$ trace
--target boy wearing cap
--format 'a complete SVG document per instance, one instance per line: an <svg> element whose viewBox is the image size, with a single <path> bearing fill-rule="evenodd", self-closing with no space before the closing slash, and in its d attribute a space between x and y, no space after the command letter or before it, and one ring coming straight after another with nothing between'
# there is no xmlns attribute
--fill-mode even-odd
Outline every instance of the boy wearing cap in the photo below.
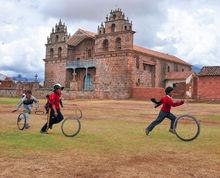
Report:
<svg viewBox="0 0 220 178"><path fill-rule="evenodd" d="M171 123L169 131L172 133L175 133L174 128L173 129L176 118L177 117L170 112L172 106L173 107L179 106L185 103L183 102L185 101L180 101L174 102L172 98L173 92L173 88L171 87L167 87L165 90L166 96L163 97L160 101L156 103L157 105L158 106L162 104L162 107L160 112L157 118L145 129L146 135L150 135L149 134L153 129L156 125L160 124L165 118L167 118L171 120Z"/></svg>
<svg viewBox="0 0 220 178"><path fill-rule="evenodd" d="M49 103L48 120L46 124L42 127L40 132L43 133L47 133L47 131L49 128L52 129L52 125L61 122L63 120L63 116L60 110L60 101L61 93L64 88L59 84L55 84L53 87L53 92L50 94L49 99Z"/></svg>
<svg viewBox="0 0 220 178"><path fill-rule="evenodd" d="M25 129L28 129L30 126L28 122L29 122L29 114L31 113L32 109L32 107L33 103L37 103L38 102L37 100L32 94L31 89L30 91L29 89L25 91L25 96L24 94L17 105L16 109L11 112L16 112L23 104L23 111L26 117L26 120Z"/></svg>

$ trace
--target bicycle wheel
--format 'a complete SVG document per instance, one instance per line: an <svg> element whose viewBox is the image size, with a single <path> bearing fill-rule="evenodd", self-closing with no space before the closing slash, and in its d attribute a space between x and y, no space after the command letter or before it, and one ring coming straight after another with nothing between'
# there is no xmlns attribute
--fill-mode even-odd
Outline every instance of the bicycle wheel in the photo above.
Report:
<svg viewBox="0 0 220 178"><path fill-rule="evenodd" d="M191 141L197 138L200 132L200 125L196 118L192 116L188 115L183 115L179 117L178 117L175 122L174 124L175 132L176 136L180 139L184 141Z"/></svg>
<svg viewBox="0 0 220 178"><path fill-rule="evenodd" d="M68 117L67 119L66 117L62 123L61 128L63 134L68 137L73 137L77 135L80 131L81 127L81 124L78 118L72 117Z"/></svg>
<svg viewBox="0 0 220 178"><path fill-rule="evenodd" d="M17 126L19 130L23 130L25 128L26 122L26 117L24 113L23 113L19 114L19 115L17 119Z"/></svg>
<svg viewBox="0 0 220 178"><path fill-rule="evenodd" d="M77 119L81 119L82 117L82 111L78 108L76 108L74 112L75 112L75 115Z"/></svg>

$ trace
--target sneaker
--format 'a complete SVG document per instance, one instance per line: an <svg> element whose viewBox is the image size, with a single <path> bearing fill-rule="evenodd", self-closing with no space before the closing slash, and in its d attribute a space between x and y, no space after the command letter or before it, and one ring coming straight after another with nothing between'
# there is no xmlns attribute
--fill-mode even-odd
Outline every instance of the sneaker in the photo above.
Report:
<svg viewBox="0 0 220 178"><path fill-rule="evenodd" d="M169 129L169 131L170 133L175 134L175 130L173 129Z"/></svg>
<svg viewBox="0 0 220 178"><path fill-rule="evenodd" d="M149 132L146 128L145 133L147 135L149 135L150 131Z"/></svg>
<svg viewBox="0 0 220 178"><path fill-rule="evenodd" d="M31 125L27 124L25 125L25 129L27 129L31 127L29 126Z"/></svg>

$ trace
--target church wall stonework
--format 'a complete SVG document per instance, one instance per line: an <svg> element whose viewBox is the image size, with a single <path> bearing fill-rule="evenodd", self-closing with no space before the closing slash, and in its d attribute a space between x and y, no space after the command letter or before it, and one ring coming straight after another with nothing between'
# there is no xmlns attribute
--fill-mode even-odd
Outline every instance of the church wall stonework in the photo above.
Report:
<svg viewBox="0 0 220 178"><path fill-rule="evenodd" d="M61 61L50 61L45 64L45 80L46 84L45 87L48 88L48 87L50 88L56 83L60 83L64 86L65 86L66 78L66 62L63 60L59 60Z"/></svg>
<svg viewBox="0 0 220 178"><path fill-rule="evenodd" d="M152 92L149 88L158 88L165 87L165 77L168 71L186 71L191 70L191 66L176 58L174 61L168 59L164 59L160 56L150 54L136 49L134 43L134 36L135 32L132 28L132 22L126 18L124 14L119 8L110 12L107 16L104 23L100 24L97 29L97 34L80 29L72 36L68 35L66 25L60 21L53 29L47 40L46 48L45 63L45 87L50 88L56 83L60 83L66 87L65 94L70 96L70 98L77 98L77 97L122 99L133 97L140 91L141 93L149 91ZM89 92L84 89L85 83L86 68L91 77L92 88ZM76 80L73 82L73 76L76 76ZM148 88L145 90L142 88ZM174 58L174 56L169 57Z"/></svg>
<svg viewBox="0 0 220 178"><path fill-rule="evenodd" d="M105 55L105 57L103 58L97 59L96 80L98 84L97 88L96 89L99 94L101 98L106 98L104 97L116 99L117 98L121 99L124 98L129 98L130 94L130 85L128 71L128 61L126 56L111 56Z"/></svg>

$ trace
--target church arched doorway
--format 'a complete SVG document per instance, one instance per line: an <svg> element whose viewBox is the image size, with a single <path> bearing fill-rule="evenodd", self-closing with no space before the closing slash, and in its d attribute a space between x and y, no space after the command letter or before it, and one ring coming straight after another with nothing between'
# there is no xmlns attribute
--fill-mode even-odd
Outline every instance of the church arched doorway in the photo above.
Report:
<svg viewBox="0 0 220 178"><path fill-rule="evenodd" d="M83 85L83 89L86 90L92 90L92 76L89 74L87 74L87 77L85 74Z"/></svg>

